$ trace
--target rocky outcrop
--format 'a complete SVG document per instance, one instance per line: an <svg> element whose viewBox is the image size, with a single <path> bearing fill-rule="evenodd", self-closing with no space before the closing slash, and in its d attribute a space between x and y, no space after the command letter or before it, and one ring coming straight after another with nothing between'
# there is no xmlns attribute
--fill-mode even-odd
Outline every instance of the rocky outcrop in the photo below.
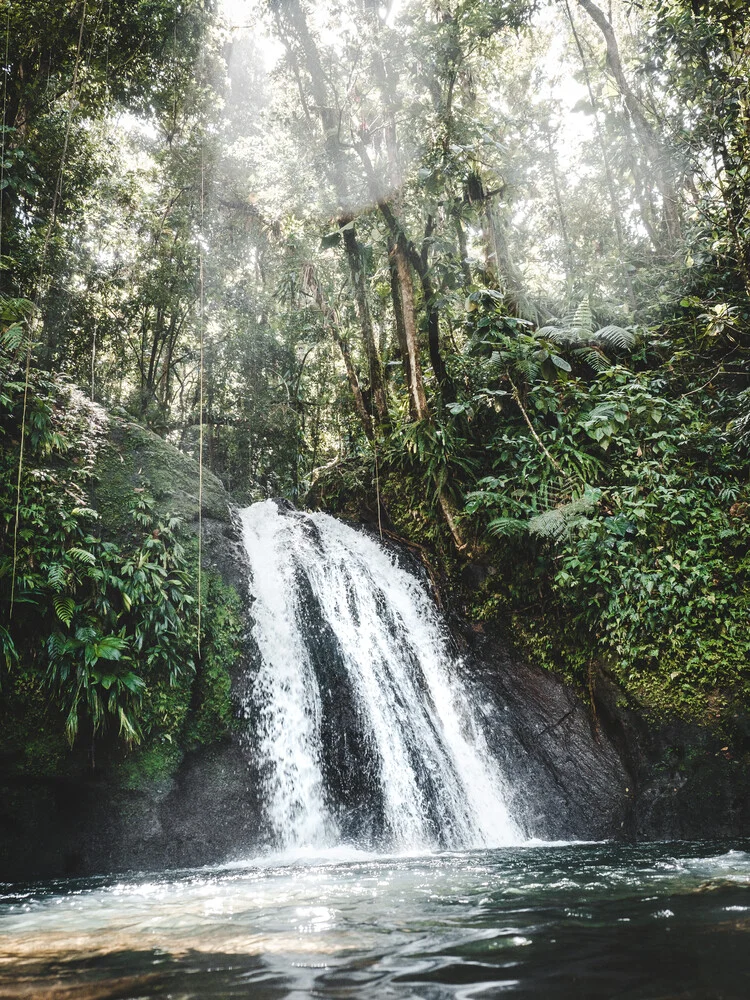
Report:
<svg viewBox="0 0 750 1000"><path fill-rule="evenodd" d="M130 870L151 870L197 866L241 856L251 856L257 842L258 807L245 758L236 744L224 741L185 757L172 776L143 781L138 788L126 788L116 782L111 771L90 772L68 777L6 777L0 781L3 804L0 813L0 881L27 881L53 877L91 875Z"/></svg>
<svg viewBox="0 0 750 1000"><path fill-rule="evenodd" d="M506 643L500 638L464 625L457 630L459 643L463 647L466 671L479 691L495 754L503 761L509 785L510 810L527 834L542 840L603 839L626 835L632 787L631 778L612 739L600 729L579 694L554 676L512 656Z"/></svg>
<svg viewBox="0 0 750 1000"><path fill-rule="evenodd" d="M616 683L605 675L598 675L593 691L599 728L608 734L631 778L631 794L625 826L628 836L635 840L685 840L718 839L750 836L750 721L744 713L738 713L721 723L708 719L702 723L677 719L665 720L651 717L638 706L630 703Z"/></svg>
<svg viewBox="0 0 750 1000"><path fill-rule="evenodd" d="M629 701L612 679L600 673L586 697L554 676L514 657L505 638L459 623L455 629L473 681L487 693L486 708L496 753L503 759L510 782L511 810L530 834L543 839L595 839L638 840L717 839L750 835L750 728L746 719L736 718L731 737L694 722L654 719Z"/></svg>
<svg viewBox="0 0 750 1000"><path fill-rule="evenodd" d="M94 465L92 500L108 533L115 535L130 528L129 505L135 495L146 490L153 496L160 514L176 516L197 531L199 504L199 469L194 460L143 426L110 414L107 423L107 430L99 445ZM238 524L230 499L220 480L208 470L203 469L201 506L204 568L214 570L246 598L247 594L247 567Z"/></svg>

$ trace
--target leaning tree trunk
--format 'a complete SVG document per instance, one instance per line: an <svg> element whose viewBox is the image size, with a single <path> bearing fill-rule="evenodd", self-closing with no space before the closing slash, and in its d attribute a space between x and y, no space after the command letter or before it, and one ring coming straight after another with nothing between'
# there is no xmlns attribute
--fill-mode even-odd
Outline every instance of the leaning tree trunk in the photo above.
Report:
<svg viewBox="0 0 750 1000"><path fill-rule="evenodd" d="M355 299L363 343L368 362L371 392L378 420L382 424L388 424L388 407L382 362L377 347L367 295L361 248L356 236L353 222L342 219L343 238L355 292Z"/></svg>
<svg viewBox="0 0 750 1000"><path fill-rule="evenodd" d="M654 179L662 200L663 220L667 249L674 247L681 234L680 199L674 180L668 171L669 156L664 144L659 140L653 127L644 114L638 99L630 86L623 70L619 47L613 26L602 10L591 0L578 0L579 5L584 9L600 30L606 43L607 61L634 126L635 133L654 171Z"/></svg>

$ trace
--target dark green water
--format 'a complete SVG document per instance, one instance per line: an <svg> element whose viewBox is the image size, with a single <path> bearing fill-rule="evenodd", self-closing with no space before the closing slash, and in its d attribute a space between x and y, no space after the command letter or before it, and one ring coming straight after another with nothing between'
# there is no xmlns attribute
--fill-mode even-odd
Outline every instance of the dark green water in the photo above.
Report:
<svg viewBox="0 0 750 1000"><path fill-rule="evenodd" d="M0 997L103 1000L275 998L502 998L609 998L663 1000L748 1000L750 987L750 843L729 844L687 843L626 847L607 844L524 847L420 857L375 857L343 850L320 857L267 858L223 868L19 886L0 886Z"/></svg>

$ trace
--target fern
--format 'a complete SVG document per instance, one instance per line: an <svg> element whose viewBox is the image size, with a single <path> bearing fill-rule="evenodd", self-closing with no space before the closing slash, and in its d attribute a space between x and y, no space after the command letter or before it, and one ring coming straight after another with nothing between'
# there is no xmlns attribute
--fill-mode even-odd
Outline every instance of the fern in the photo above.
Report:
<svg viewBox="0 0 750 1000"><path fill-rule="evenodd" d="M594 510L600 496L599 490L586 486L583 495L568 502L532 517L527 524L527 529L530 534L539 537L557 541L568 535L582 521L586 520L586 516Z"/></svg>
<svg viewBox="0 0 750 1000"><path fill-rule="evenodd" d="M612 402L606 401L596 405L594 408L585 415L585 422L603 420L614 420L617 412L615 405Z"/></svg>
<svg viewBox="0 0 750 1000"><path fill-rule="evenodd" d="M71 625L75 612L75 601L70 597L64 597L60 595L54 595L52 599L53 607L58 618L67 626Z"/></svg>
<svg viewBox="0 0 750 1000"><path fill-rule="evenodd" d="M539 374L540 370L540 365L536 362L529 358L520 357L516 361L516 368L524 377L528 382L532 382Z"/></svg>
<svg viewBox="0 0 750 1000"><path fill-rule="evenodd" d="M598 374L610 369L612 365L600 348L596 346L589 346L591 347L580 348L574 351L574 354L582 359L591 368Z"/></svg>
<svg viewBox="0 0 750 1000"><path fill-rule="evenodd" d="M590 349L584 359L597 371L604 370L604 365L596 358L597 354L604 360L600 345L607 345L623 350L633 349L637 339L632 329L610 324L594 330L594 318L588 296L584 296L575 311L563 318L559 326L550 325L539 328L536 332L536 338L546 338L549 342Z"/></svg>
<svg viewBox="0 0 750 1000"><path fill-rule="evenodd" d="M89 565L95 565L96 559L93 553L78 546L71 546L67 551L73 558L77 562Z"/></svg>
<svg viewBox="0 0 750 1000"><path fill-rule="evenodd" d="M730 431L740 440L743 445L750 443L750 390L746 389L738 393L737 400L738 408L740 412L736 418L730 422L729 427Z"/></svg>
<svg viewBox="0 0 750 1000"><path fill-rule="evenodd" d="M67 575L65 567L59 563L54 563L48 567L47 574L47 580L49 585L56 590L62 590L65 586L67 582Z"/></svg>
<svg viewBox="0 0 750 1000"><path fill-rule="evenodd" d="M499 517L491 521L488 525L488 532L495 537L521 537L527 530L528 526L528 522L521 520L508 517Z"/></svg>
<svg viewBox="0 0 750 1000"><path fill-rule="evenodd" d="M581 301L572 316L567 319L565 325L568 329L575 333L578 339L584 340L591 336L593 328L593 317L588 294Z"/></svg>
<svg viewBox="0 0 750 1000"><path fill-rule="evenodd" d="M9 672L18 659L18 654L12 638L9 632L4 626L0 626L0 658L4 664L7 671Z"/></svg>
<svg viewBox="0 0 750 1000"><path fill-rule="evenodd" d="M566 534L568 523L565 512L565 507L560 507L546 511L532 517L527 523L526 528L530 534L542 538L557 540Z"/></svg>
<svg viewBox="0 0 750 1000"><path fill-rule="evenodd" d="M25 346L27 339L26 329L21 323L12 323L2 334L0 339L4 350L11 354L18 352Z"/></svg>
<svg viewBox="0 0 750 1000"><path fill-rule="evenodd" d="M614 325L608 325L596 331L591 335L591 339L595 341L603 341L621 349L632 349L636 342L636 337L632 330Z"/></svg>
<svg viewBox="0 0 750 1000"><path fill-rule="evenodd" d="M91 508L83 506L79 507L76 507L71 510L71 515L75 517L88 517L94 519L99 519L99 513L95 510Z"/></svg>

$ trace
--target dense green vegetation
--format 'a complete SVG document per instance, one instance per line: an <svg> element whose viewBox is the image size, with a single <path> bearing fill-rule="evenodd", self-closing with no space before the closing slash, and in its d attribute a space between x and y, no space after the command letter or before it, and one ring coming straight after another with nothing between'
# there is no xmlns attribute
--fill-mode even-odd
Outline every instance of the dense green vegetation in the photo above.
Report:
<svg viewBox="0 0 750 1000"><path fill-rule="evenodd" d="M3 739L0 745L21 773L57 773L66 757L64 745L87 745L93 763L97 738L111 746L115 733L127 744L144 744L128 768L169 770L187 749L213 742L231 729L230 672L239 653L243 622L239 596L214 574L204 574L205 613L200 624L202 644L198 665L197 544L181 517L165 512L152 493L153 482L143 473L163 473L165 463L155 456L147 467L141 448L137 475L119 452L116 470L107 465L110 438L117 434L102 410L61 379L23 364L29 350L22 322L9 324L0 342L3 393L0 397L0 430L4 443L1 499L7 543L0 560L0 576L9 593L6 620L0 631ZM6 310L27 315L30 302L5 300ZM177 484L172 475L167 495L176 500ZM19 470L19 448L23 439L23 464Z"/></svg>
<svg viewBox="0 0 750 1000"><path fill-rule="evenodd" d="M132 525L108 539L90 502L92 438L84 396L125 413L187 452L216 473L239 502L275 494L361 518L420 545L467 616L502 627L530 656L586 687L599 669L611 672L630 693L655 710L721 716L749 698L748 652L750 209L748 36L741 0L543 3L532 0L411 0L387 4L277 0L217 8L198 2L57 3L4 5L8 57L3 86L0 259L3 300L3 693L31 686L60 711L70 737L99 730L109 717L125 738L207 740L230 724L226 668L197 663L195 556L179 522L151 509L148 490L132 496ZM240 634L235 620L213 623L230 645Z"/></svg>

